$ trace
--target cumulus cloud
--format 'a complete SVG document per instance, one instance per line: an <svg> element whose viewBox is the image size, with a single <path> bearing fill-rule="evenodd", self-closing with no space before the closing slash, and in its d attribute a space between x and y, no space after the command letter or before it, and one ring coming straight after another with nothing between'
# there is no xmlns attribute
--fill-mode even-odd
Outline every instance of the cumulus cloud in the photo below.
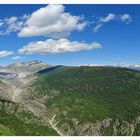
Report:
<svg viewBox="0 0 140 140"><path fill-rule="evenodd" d="M130 15L128 14L118 15L110 13L105 17L98 18L100 19L97 21L96 25L93 30L95 32L97 32L104 24L109 22L112 21L121 21L128 24L129 23L133 20L132 19Z"/></svg>
<svg viewBox="0 0 140 140"><path fill-rule="evenodd" d="M31 14L28 19L25 23L25 25L18 34L18 36L22 37L41 36L47 36L56 38L60 38L68 36L71 32L75 30L79 31L83 30L87 23L88 22L83 21L83 17L81 16L75 16L69 13L65 12L65 7L62 5L46 5L48 6L39 9Z"/></svg>
<svg viewBox="0 0 140 140"><path fill-rule="evenodd" d="M14 53L12 51L8 51L4 50L5 51L0 51L0 57L6 57L12 55Z"/></svg>
<svg viewBox="0 0 140 140"><path fill-rule="evenodd" d="M21 30L23 28L25 20L27 20L28 15L27 17L27 15L24 15L20 17L16 17L14 16L3 19L0 19L0 35L6 35L11 33L12 32L17 32Z"/></svg>
<svg viewBox="0 0 140 140"><path fill-rule="evenodd" d="M52 39L48 39L44 41L32 42L17 51L20 53L25 54L46 54L51 53L55 54L56 53L73 52L83 51L87 50L91 50L101 48L101 44L100 44L96 42L89 43L74 41L70 41L67 39L60 39L56 40Z"/></svg>
<svg viewBox="0 0 140 140"><path fill-rule="evenodd" d="M72 13L65 12L65 8L64 5L48 5L39 9L38 9L32 13L27 15L26 13L25 15L18 17L14 16L5 18L6 19L0 19L0 35L6 35L12 32L16 32L17 33L19 37L25 37L40 36L44 36L53 38L57 39L62 38L64 38L68 36L74 31L82 31L90 22L85 20L83 16L79 15L79 16L71 14ZM112 13L109 13L108 15L104 17L100 17L95 23L95 27L94 27L93 31L96 32L105 24L112 21L119 21L129 24L132 20L132 19L130 15L126 13L121 15L117 15Z"/></svg>
<svg viewBox="0 0 140 140"><path fill-rule="evenodd" d="M83 16L77 16L70 14L72 13L65 12L65 7L62 5L48 5L45 7L43 7L37 10L32 13L27 15L26 13L25 15L18 17L14 16L10 17L7 17L3 19L0 19L0 35L5 35L15 32L17 33L19 37L25 37L40 36L44 36L56 38L62 38L70 35L72 31L77 30L75 31L80 31L84 29L87 24L86 20L85 22Z"/></svg>

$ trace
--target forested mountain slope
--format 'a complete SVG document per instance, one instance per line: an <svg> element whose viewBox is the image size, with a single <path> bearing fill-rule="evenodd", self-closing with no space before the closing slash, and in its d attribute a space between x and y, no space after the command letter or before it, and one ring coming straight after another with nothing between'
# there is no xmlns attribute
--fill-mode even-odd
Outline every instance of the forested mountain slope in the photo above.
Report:
<svg viewBox="0 0 140 140"><path fill-rule="evenodd" d="M44 104L49 115L47 116L54 121L55 125L60 132L65 135L140 135L140 72L124 68L104 67L87 67L61 67L51 72L46 74L42 74L38 75L38 79L34 83L29 90L32 93L30 98Z"/></svg>

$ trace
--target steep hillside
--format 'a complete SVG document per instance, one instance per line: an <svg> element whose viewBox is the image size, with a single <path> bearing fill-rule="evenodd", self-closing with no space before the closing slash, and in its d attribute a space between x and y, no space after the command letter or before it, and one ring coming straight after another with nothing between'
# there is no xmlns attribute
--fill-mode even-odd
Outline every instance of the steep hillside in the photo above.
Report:
<svg viewBox="0 0 140 140"><path fill-rule="evenodd" d="M9 101L10 99L10 94L9 93L11 89L9 85L5 84L4 82L0 80L0 99L7 100Z"/></svg>
<svg viewBox="0 0 140 140"><path fill-rule="evenodd" d="M72 67L57 66L46 69L46 68L40 70L35 74L21 78L15 77L8 79L0 79L0 135L140 135L140 72L126 68L112 67L88 67L90 66Z"/></svg>
<svg viewBox="0 0 140 140"><path fill-rule="evenodd" d="M14 84L17 84L15 80L16 79L11 79L8 81L5 80L1 81L0 79L0 135L6 136L9 135L14 135L19 136L26 135L24 136L31 135L58 135L56 131L51 128L45 121L40 118L36 116L35 116L33 112L29 110L29 106L22 101L22 99L18 100L15 98L19 98L20 94L25 98L25 96L24 92L26 93L26 91L22 91L22 90L26 90L22 87L20 86L24 86L23 82L22 85L19 80L18 83L20 84L14 87ZM20 90L22 93L21 92L19 93ZM17 95L14 94L17 93ZM10 83L11 81L11 85Z"/></svg>
<svg viewBox="0 0 140 140"><path fill-rule="evenodd" d="M38 118L34 116L32 112L31 112L21 104L8 101L2 100L0 98L0 135L6 136L8 135L23 136L42 135L58 135L56 132L47 125L42 122Z"/></svg>
<svg viewBox="0 0 140 140"><path fill-rule="evenodd" d="M124 68L106 67L61 67L51 72L46 74L38 75L38 79L36 81L28 90L30 93L30 99L35 100L46 106L47 113L50 120L49 122L53 129L57 130L59 134L66 135L140 135L140 72L135 71Z"/></svg>

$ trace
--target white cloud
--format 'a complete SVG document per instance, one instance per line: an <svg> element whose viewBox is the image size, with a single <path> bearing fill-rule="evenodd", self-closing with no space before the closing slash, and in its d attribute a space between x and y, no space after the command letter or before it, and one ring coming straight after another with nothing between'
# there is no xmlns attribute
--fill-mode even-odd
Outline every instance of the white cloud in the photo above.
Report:
<svg viewBox="0 0 140 140"><path fill-rule="evenodd" d="M48 5L48 6L41 8L31 14L27 21L25 23L25 27L21 29L21 31L17 34L21 37L39 36L46 36L58 38L66 37L66 36L70 35L71 32L75 30L79 31L83 30L87 23L88 22L83 21L83 17L79 16L75 16L65 12L65 7L62 5Z"/></svg>
<svg viewBox="0 0 140 140"><path fill-rule="evenodd" d="M24 23L22 22L24 21L20 21L17 17L11 17L6 19L7 27L8 32L14 32L19 31L22 27Z"/></svg>
<svg viewBox="0 0 140 140"><path fill-rule="evenodd" d="M106 23L112 20L115 20L116 16L117 15L111 13L109 14L105 17L104 18L100 18L99 22L100 21L102 23Z"/></svg>
<svg viewBox="0 0 140 140"><path fill-rule="evenodd" d="M129 14L117 15L110 13L105 17L103 17L99 18L99 19L96 24L96 25L93 30L95 32L97 32L104 24L109 22L112 21L121 21L125 23L130 23L132 20L131 16Z"/></svg>
<svg viewBox="0 0 140 140"><path fill-rule="evenodd" d="M11 58L14 60L18 60L23 59L26 57L19 56L15 56Z"/></svg>
<svg viewBox="0 0 140 140"><path fill-rule="evenodd" d="M121 16L120 17L121 21L126 22L128 23L132 21L132 19L130 15L129 14L125 14Z"/></svg>
<svg viewBox="0 0 140 140"><path fill-rule="evenodd" d="M72 31L79 31L83 30L87 23L84 19L83 16L77 16L70 14L72 13L65 12L65 7L62 5L46 5L48 6L39 9L35 11L29 15L24 15L19 17L13 16L2 19L0 19L0 35L5 35L15 32L17 33L19 37L23 37L42 36L46 36L56 38L62 38L70 35Z"/></svg>
<svg viewBox="0 0 140 140"><path fill-rule="evenodd" d="M27 20L28 16L26 15L24 15L20 17L16 17L14 16L3 19L0 19L0 35L6 35L11 33L12 32L17 32L21 30L23 28L25 20Z"/></svg>
<svg viewBox="0 0 140 140"><path fill-rule="evenodd" d="M3 50L5 51L0 51L0 57L6 57L12 55L14 53L11 51L7 51Z"/></svg>
<svg viewBox="0 0 140 140"><path fill-rule="evenodd" d="M101 48L101 44L100 44L96 42L89 43L74 41L70 41L67 39L60 39L56 40L52 39L49 39L45 41L32 42L17 51L20 53L25 54L41 54L56 53L73 52L83 51L87 50L91 50Z"/></svg>
<svg viewBox="0 0 140 140"><path fill-rule="evenodd" d="M0 19L0 35L6 35L12 33L10 32L14 32L18 33L18 36L21 37L43 36L51 37L56 39L63 38L64 38L70 35L72 31L81 31L86 27L89 22L84 20L83 16L78 16L70 14L72 13L65 12L65 7L62 5L48 5L45 7L43 7L35 11L29 15L26 14L20 17L15 17L15 16L4 18L6 19ZM105 24L112 21L120 21L125 23L129 23L133 20L132 19L130 15L126 13L121 15L113 14L114 13L109 13L108 15L104 17L100 17L95 24L93 31L96 32Z"/></svg>
<svg viewBox="0 0 140 140"><path fill-rule="evenodd" d="M102 27L102 24L98 24L95 26L93 31L96 32Z"/></svg>

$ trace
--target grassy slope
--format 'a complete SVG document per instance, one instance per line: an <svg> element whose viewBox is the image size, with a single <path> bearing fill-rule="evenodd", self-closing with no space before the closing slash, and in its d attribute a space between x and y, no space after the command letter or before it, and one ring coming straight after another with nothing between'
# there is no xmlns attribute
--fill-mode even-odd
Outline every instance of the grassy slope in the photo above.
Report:
<svg viewBox="0 0 140 140"><path fill-rule="evenodd" d="M20 118L19 118L13 114L14 115L10 114L7 114L4 110L0 110L1 111L0 116L0 124L3 126L7 128L8 129L1 129L1 126L0 129L0 135L8 135L25 136L34 136L38 135L36 136L49 135L56 135L58 134L47 126L44 126L39 124L35 122L30 123L26 123ZM28 115L30 114L26 114L26 116Z"/></svg>
<svg viewBox="0 0 140 140"><path fill-rule="evenodd" d="M70 125L73 130L74 128L74 123L71 119L76 119L82 124L92 122L94 123L98 120L102 120L108 117L114 119L124 120L128 122L131 122L137 118L140 114L140 72L132 70L122 68L102 67L64 67L56 70L47 74L40 75L38 80L34 83L33 87L36 87L33 91L34 95L34 98L38 98L40 96L48 94L48 98L45 104L48 110L53 113L57 113L57 119L62 118L61 119L58 125L62 126L61 125L66 122ZM138 125L136 130L135 135L140 135L140 129ZM60 92L60 94L56 94L52 93L52 90L56 90ZM107 133L107 134L111 133L109 129ZM55 96L53 98L50 96Z"/></svg>
<svg viewBox="0 0 140 140"><path fill-rule="evenodd" d="M0 113L0 135L8 135L25 136L32 136L39 135L37 136L42 135L57 135L57 133L53 130L48 127L49 126L44 126L40 124L39 123L34 121L32 122L26 123L23 118L23 114L28 119L34 118L34 116L32 114L23 112L23 113L18 115L18 116L14 114L7 114L4 109L1 108Z"/></svg>
<svg viewBox="0 0 140 140"><path fill-rule="evenodd" d="M10 102L11 101L5 101L5 100L0 98L0 135L5 136L13 135L20 136L44 135L59 135L56 132L47 126L42 125L35 121L31 121L28 123L26 123L24 119L28 120L37 119L31 112L26 112L22 111L19 113L18 114L16 113L19 108L18 104ZM7 103L7 105L11 106L12 103L14 107L9 110L13 110L14 113L7 113L5 110L5 106L4 108L3 103ZM3 84L1 80L0 82L0 86L3 86ZM3 92L2 89L0 92Z"/></svg>
<svg viewBox="0 0 140 140"><path fill-rule="evenodd" d="M12 135L12 134L9 129L9 128L6 127L0 124L0 135L7 136L8 134L8 136Z"/></svg>

